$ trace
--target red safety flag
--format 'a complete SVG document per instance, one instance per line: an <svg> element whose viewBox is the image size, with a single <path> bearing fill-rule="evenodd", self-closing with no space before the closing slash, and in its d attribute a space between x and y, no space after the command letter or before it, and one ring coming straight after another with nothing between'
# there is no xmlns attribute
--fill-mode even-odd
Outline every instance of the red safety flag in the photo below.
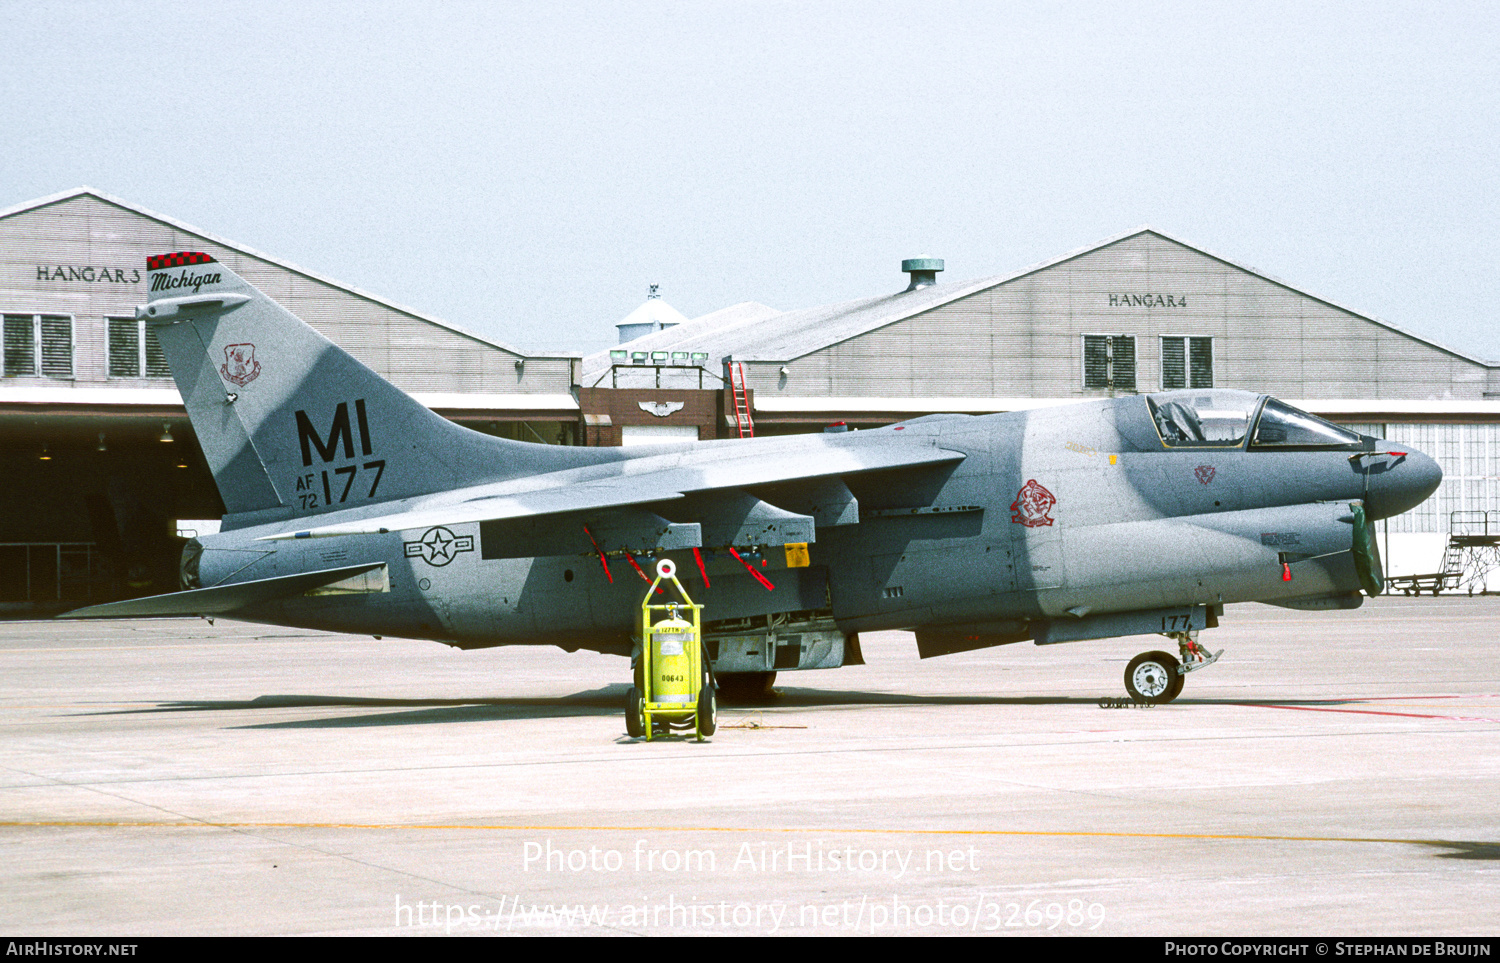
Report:
<svg viewBox="0 0 1500 963"><path fill-rule="evenodd" d="M613 581L607 562L606 556L600 548L585 524L584 529L586 534L589 538L597 553L605 574L611 585Z"/></svg>
<svg viewBox="0 0 1500 963"><path fill-rule="evenodd" d="M630 564L637 572L643 581L650 582L650 579L635 560L631 553L627 552L625 554Z"/></svg>
<svg viewBox="0 0 1500 963"><path fill-rule="evenodd" d="M711 587L704 563L700 553L699 548L695 547L692 550L698 568L705 584L705 588Z"/></svg>
<svg viewBox="0 0 1500 963"><path fill-rule="evenodd" d="M729 546L729 551L763 587L770 591L774 590L774 585L763 575L752 567L749 562L742 557L733 546Z"/></svg>

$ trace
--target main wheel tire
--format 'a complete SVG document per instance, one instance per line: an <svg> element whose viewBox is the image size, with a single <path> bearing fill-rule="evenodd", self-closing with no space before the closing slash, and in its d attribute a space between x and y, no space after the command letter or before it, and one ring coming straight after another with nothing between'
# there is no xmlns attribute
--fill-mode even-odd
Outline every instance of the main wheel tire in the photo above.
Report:
<svg viewBox="0 0 1500 963"><path fill-rule="evenodd" d="M701 737L712 736L716 730L716 699L714 686L705 686L701 691L697 704L696 717L696 732Z"/></svg>
<svg viewBox="0 0 1500 963"><path fill-rule="evenodd" d="M733 673L716 673L718 688L725 697L726 703L750 704L761 704L771 699L773 695L773 684L777 674L773 672Z"/></svg>
<svg viewBox="0 0 1500 963"><path fill-rule="evenodd" d="M627 734L633 738L639 738L645 735L644 701L640 688L633 686L627 692L626 718Z"/></svg>
<svg viewBox="0 0 1500 963"><path fill-rule="evenodd" d="M1167 652L1153 651L1137 655L1128 665L1124 674L1125 687L1133 701L1148 704L1166 704L1176 698L1182 687L1182 676L1178 674L1179 661Z"/></svg>

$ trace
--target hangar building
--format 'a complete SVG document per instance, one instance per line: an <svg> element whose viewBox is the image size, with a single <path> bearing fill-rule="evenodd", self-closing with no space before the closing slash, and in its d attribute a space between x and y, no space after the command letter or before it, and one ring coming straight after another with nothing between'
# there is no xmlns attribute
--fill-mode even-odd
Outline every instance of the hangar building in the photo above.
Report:
<svg viewBox="0 0 1500 963"><path fill-rule="evenodd" d="M449 418L489 433L552 443L575 443L578 406L572 394L578 355L530 355L86 187L0 211L0 311L4 320L0 350L0 468L7 488L0 506L0 610L70 603L175 588L175 519L217 519L223 511L158 344L133 312L148 296L143 282L147 255L182 250L207 251L388 379Z"/></svg>

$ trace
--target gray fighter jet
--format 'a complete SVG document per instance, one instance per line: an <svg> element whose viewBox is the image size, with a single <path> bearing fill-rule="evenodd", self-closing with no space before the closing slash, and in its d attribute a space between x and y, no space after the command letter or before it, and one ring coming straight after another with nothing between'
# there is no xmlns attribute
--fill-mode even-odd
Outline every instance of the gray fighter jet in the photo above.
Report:
<svg viewBox="0 0 1500 963"><path fill-rule="evenodd" d="M1197 634L1218 624L1226 604L1256 601L1302 609L1352 609L1381 589L1381 565L1369 523L1413 508L1437 488L1442 472L1426 455L1339 427L1266 396L1224 389L1163 392L989 416L933 415L877 430L623 449L550 446L493 438L456 426L417 403L204 253L185 252L149 258L150 302L137 312L157 332L227 510L220 534L190 540L182 560L183 592L82 608L72 618L199 615L337 631L438 640L462 648L538 643L631 656L645 568L669 555L704 611L706 646L720 685L766 689L777 671L859 664L858 632L913 629L923 658L1028 640L1043 644L1158 633L1178 643L1178 655L1151 650L1130 662L1124 683L1135 700L1166 703L1180 694L1185 674L1213 662Z"/></svg>

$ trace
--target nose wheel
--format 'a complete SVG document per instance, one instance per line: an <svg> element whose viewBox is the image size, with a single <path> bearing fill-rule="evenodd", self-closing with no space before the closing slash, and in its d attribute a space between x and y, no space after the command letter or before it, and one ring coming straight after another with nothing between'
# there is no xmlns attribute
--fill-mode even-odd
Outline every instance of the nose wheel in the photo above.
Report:
<svg viewBox="0 0 1500 963"><path fill-rule="evenodd" d="M1130 661L1124 673L1125 686L1131 699L1138 703L1159 705L1172 702L1181 694L1187 673L1201 669L1216 662L1223 653L1222 649L1210 655L1194 638L1196 632L1169 633L1169 637L1178 641L1181 659L1161 651L1153 651L1140 654Z"/></svg>
<svg viewBox="0 0 1500 963"><path fill-rule="evenodd" d="M1183 688L1184 678L1180 672L1180 661L1166 652L1154 651L1137 655L1127 666L1124 676L1125 685L1132 700L1139 703L1154 704L1166 704L1177 698Z"/></svg>

